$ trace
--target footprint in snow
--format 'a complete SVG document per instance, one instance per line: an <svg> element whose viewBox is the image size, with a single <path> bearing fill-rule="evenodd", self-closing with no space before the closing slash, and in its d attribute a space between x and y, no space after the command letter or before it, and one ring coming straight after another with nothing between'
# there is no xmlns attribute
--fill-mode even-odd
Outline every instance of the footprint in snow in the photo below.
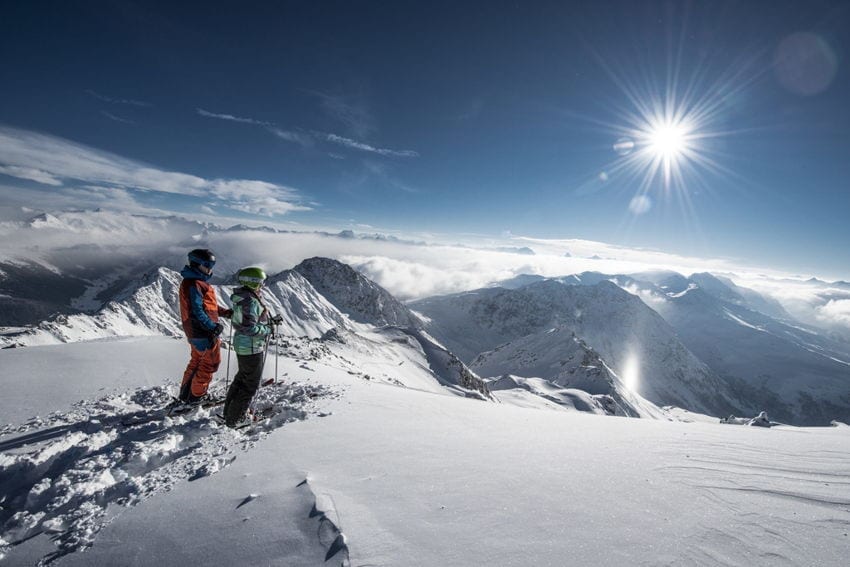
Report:
<svg viewBox="0 0 850 567"><path fill-rule="evenodd" d="M53 413L46 418L35 418L20 426L5 426L0 446L0 560L16 545L41 534L49 534L57 549L41 560L45 564L90 545L107 521L106 510L111 506L110 516L114 515L116 506L133 506L155 494L168 491L182 480L198 480L224 469L236 459L239 451L250 449L259 438L289 422L304 419L316 413L313 404L317 398L331 394L330 390L320 386L293 384L276 384L259 390L256 401L259 407L273 407L277 413L245 433L231 431L219 425L206 408L186 415L167 417L155 413L172 399L166 386L140 389L127 393L78 402L69 411ZM258 495L251 495L238 506L244 506Z"/></svg>
<svg viewBox="0 0 850 567"><path fill-rule="evenodd" d="M254 493L250 494L239 503L236 507L236 509L238 509L254 500L260 496L257 494L252 494Z"/></svg>

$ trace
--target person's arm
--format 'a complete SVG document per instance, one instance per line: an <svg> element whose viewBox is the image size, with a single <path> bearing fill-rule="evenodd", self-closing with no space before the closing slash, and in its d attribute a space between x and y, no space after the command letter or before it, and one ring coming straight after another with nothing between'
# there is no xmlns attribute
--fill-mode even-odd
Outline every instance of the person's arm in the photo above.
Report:
<svg viewBox="0 0 850 567"><path fill-rule="evenodd" d="M192 316L207 330L211 332L216 328L217 324L213 321L204 308L203 297L197 285L193 285L189 287L189 304Z"/></svg>
<svg viewBox="0 0 850 567"><path fill-rule="evenodd" d="M261 304L257 300L252 298L248 301L241 301L238 306L241 310L241 324L238 331L242 334L250 336L264 336L269 334L269 327L267 324L260 322L261 308Z"/></svg>

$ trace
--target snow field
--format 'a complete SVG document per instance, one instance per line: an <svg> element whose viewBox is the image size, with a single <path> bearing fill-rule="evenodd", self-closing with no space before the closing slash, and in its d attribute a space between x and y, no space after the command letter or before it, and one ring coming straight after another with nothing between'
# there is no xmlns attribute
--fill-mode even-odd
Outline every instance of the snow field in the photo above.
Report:
<svg viewBox="0 0 850 567"><path fill-rule="evenodd" d="M285 445L292 464L308 467L312 478L332 489L349 540L352 564L399 565L633 565L683 564L776 565L844 565L850 524L850 438L838 429L731 428L714 424L661 422L524 409L390 389L376 384L368 390L353 386L349 392L350 406L336 412L333 420L295 424L259 450L259 455Z"/></svg>
<svg viewBox="0 0 850 567"><path fill-rule="evenodd" d="M181 481L194 481L220 471L269 432L291 421L307 418L314 410L314 400L333 394L325 387L292 383L262 387L256 398L256 407L273 408L276 414L247 430L236 432L220 426L210 413L221 408L200 409L188 414L169 417L157 411L171 401L174 385L145 387L78 402L67 412L56 411L43 418L37 417L17 426L8 425L3 428L0 451L0 556L10 553L12 548L41 534L48 534L57 547L42 558L48 562L90 545L101 528L116 515L116 507L134 506L154 494L170 490ZM116 347L114 343L88 344L89 352ZM88 387L97 386L100 381L94 380Z"/></svg>
<svg viewBox="0 0 850 567"><path fill-rule="evenodd" d="M126 509L118 499L85 517L85 498L75 493L82 518L77 525L72 507L52 518L48 499L35 505L41 494L54 498L50 487L32 475L26 478L42 534L7 549L7 564L33 564L62 551L63 538L86 537L87 550L61 557L61 565L111 566L115 565L224 564L465 566L590 565L845 565L850 532L850 436L848 428L736 427L705 422L691 413L693 423L597 416L570 411L518 407L454 395L448 387L423 387L428 359L415 348L385 354L375 333L370 340L352 340L323 351L321 342L293 341L279 361L286 383L337 393L317 398L287 399L293 410L327 417L291 422L249 441L214 428L202 414L185 417L185 423L130 428L125 439L144 442L135 448L137 475L154 460L186 452L145 475L144 487L164 483ZM114 489L106 473L120 483L109 460L85 454L73 461L64 459L72 442L78 447L115 445L103 424L111 413L132 413L133 393L120 391L104 397L91 414L106 414L99 425L80 425L63 444L56 438L41 440L55 449L30 455L32 463L64 462L56 478L74 469L87 471L87 489L96 499ZM45 428L62 427L60 413L36 426L18 426L19 434L45 435ZM15 462L21 451L3 448L3 467ZM135 390L145 401L161 394L154 387ZM93 358L106 343L90 343ZM102 513L88 525L84 519ZM73 410L83 414L86 403Z"/></svg>

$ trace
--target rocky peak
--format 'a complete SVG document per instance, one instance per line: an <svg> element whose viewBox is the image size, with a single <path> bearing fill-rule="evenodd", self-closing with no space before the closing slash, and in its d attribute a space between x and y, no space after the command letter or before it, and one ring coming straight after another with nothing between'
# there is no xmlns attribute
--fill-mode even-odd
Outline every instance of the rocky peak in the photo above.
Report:
<svg viewBox="0 0 850 567"><path fill-rule="evenodd" d="M418 327L418 319L402 304L383 288L346 264L329 258L315 257L302 262L293 269L307 279L316 290L341 311L356 321L380 326L389 325L404 327Z"/></svg>

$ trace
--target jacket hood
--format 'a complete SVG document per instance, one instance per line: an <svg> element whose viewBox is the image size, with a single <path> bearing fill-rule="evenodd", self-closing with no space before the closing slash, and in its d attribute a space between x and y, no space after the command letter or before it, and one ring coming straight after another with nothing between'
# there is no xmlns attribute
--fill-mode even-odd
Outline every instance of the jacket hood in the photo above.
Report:
<svg viewBox="0 0 850 567"><path fill-rule="evenodd" d="M212 274L207 275L203 273L188 265L186 265L180 272L181 276L186 279L192 279L206 281L210 279Z"/></svg>

